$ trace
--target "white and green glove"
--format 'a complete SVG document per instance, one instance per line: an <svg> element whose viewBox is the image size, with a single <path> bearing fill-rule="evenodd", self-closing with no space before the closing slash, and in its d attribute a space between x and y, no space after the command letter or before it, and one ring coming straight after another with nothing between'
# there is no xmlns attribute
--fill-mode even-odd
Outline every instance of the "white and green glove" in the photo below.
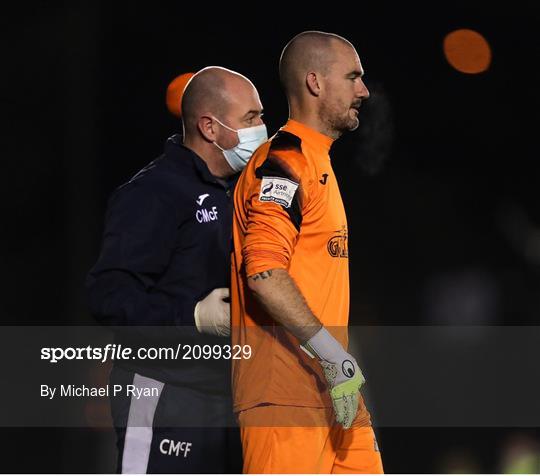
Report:
<svg viewBox="0 0 540 476"><path fill-rule="evenodd" d="M345 429L350 428L357 412L359 401L359 391L365 380L363 375L355 359L343 349L342 345L330 334L326 328L323 327L301 347L313 358L318 358L329 386L329 391L333 404L336 419Z"/></svg>

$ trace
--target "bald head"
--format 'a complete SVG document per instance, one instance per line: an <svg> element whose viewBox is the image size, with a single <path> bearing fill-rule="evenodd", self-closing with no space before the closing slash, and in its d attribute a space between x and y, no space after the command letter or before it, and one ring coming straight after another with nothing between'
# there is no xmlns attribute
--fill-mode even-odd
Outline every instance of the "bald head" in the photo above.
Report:
<svg viewBox="0 0 540 476"><path fill-rule="evenodd" d="M236 100L236 93L239 89L254 88L253 84L245 77L240 74L225 68L214 66L210 66L203 69L194 75L188 83L184 92L181 105L186 136L193 133L197 130L197 123L201 115L209 113L219 118L226 116L231 105Z"/></svg>
<svg viewBox="0 0 540 476"><path fill-rule="evenodd" d="M333 52L336 45L347 45L354 49L351 43L339 35L317 31L306 31L295 36L285 47L280 58L279 69L280 79L287 95L292 96L297 95L304 89L306 74L310 72L320 73L324 76L328 74L335 60Z"/></svg>

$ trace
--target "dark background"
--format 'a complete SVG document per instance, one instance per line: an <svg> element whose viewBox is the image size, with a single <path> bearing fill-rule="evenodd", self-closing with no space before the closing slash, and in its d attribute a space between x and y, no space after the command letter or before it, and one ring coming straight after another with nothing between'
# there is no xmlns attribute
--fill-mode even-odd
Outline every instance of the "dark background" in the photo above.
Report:
<svg viewBox="0 0 540 476"><path fill-rule="evenodd" d="M277 64L282 47L297 33L311 28L338 33L353 42L361 57L372 97L361 110L361 127L335 144L332 156L349 219L351 271L351 323L386 325L537 325L540 306L540 213L538 145L540 89L538 29L540 14L539 2L435 2L431 3L345 2L290 4L188 4L184 2L73 2L20 2L5 8L0 23L2 34L2 146L1 199L2 233L0 314L5 325L92 324L82 293L85 274L98 255L106 199L115 188L160 153L166 137L178 130L179 122L165 109L165 87L178 74L217 64L242 72L255 82L266 110L265 119L270 135L287 120L287 105L278 83ZM501 472L508 448L539 445L533 429L485 428L380 428L378 433L387 472L448 472L463 464L470 471ZM5 449L2 472L90 472L115 470L111 455L112 433L104 430L30 429L1 429L0 440ZM460 74L443 57L443 36L457 28L471 28L483 34L493 50L491 69L479 75Z"/></svg>

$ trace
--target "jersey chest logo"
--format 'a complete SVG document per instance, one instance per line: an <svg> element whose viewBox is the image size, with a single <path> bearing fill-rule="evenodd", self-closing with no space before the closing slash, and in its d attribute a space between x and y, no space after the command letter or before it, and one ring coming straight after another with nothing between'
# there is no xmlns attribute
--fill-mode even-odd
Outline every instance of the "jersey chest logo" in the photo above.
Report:
<svg viewBox="0 0 540 476"><path fill-rule="evenodd" d="M344 225L341 230L336 230L335 235L330 238L327 244L327 250L331 257L336 258L348 258L348 242L347 244L348 236L347 229Z"/></svg>

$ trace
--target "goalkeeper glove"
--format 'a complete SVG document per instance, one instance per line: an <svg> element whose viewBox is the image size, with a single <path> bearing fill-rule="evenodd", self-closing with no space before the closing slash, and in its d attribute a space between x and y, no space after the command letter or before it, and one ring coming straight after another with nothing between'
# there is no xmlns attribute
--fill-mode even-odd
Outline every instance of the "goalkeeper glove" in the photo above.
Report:
<svg viewBox="0 0 540 476"><path fill-rule="evenodd" d="M329 391L333 404L336 421L341 424L345 429L350 428L357 412L359 401L359 391L365 380L363 375L355 359L343 349L342 345L330 334L326 328L323 327L301 347L312 357L317 357L323 369L325 377L329 385Z"/></svg>
<svg viewBox="0 0 540 476"><path fill-rule="evenodd" d="M229 296L229 288L216 288L203 299L196 304L194 311L194 317L196 326L199 332L209 334L216 336L226 337L230 336L230 303L225 301Z"/></svg>

